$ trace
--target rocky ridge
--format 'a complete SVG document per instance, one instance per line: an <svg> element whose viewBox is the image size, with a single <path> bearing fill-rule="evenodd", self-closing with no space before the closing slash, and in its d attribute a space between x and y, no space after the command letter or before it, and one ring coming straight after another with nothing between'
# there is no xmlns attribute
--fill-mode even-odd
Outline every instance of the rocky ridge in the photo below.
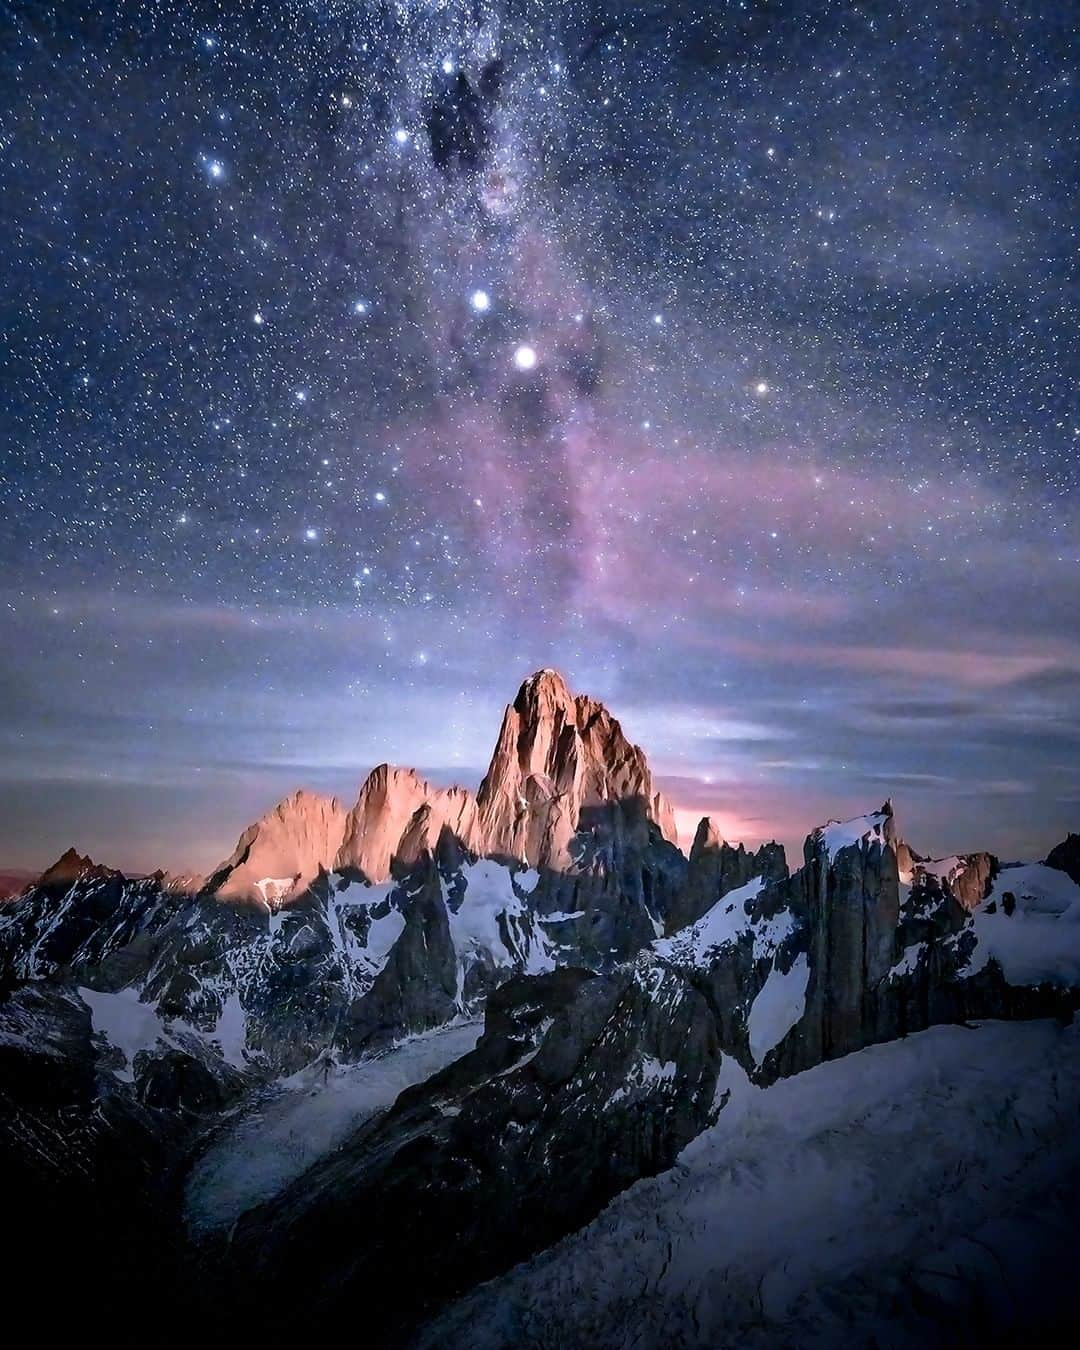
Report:
<svg viewBox="0 0 1080 1350"><path fill-rule="evenodd" d="M538 672L506 710L490 768L478 792L433 788L412 771L380 766L369 775L351 812L316 794L297 793L250 828L210 880L186 885L162 874L128 879L72 852L0 913L0 1051L8 1084L0 1098L0 1141L14 1182L44 1165L58 1223L85 1201L85 1169L113 1174L122 1190L152 1178L150 1210L130 1219L160 1232L155 1206L176 1204L165 1179L200 1131L272 1079L385 1052L404 1037L484 1012L484 1032L476 1049L398 1097L272 1199L243 1213L229 1243L194 1254L174 1231L161 1250L162 1270L199 1264L200 1298L241 1327L274 1325L276 1334L336 1325L346 1307L374 1308L364 1332L377 1343L394 1343L450 1298L581 1225L630 1183L663 1169L724 1110L731 1066L757 1086L942 1021L1071 1015L1080 999L1080 886L1053 864L1001 867L989 853L927 861L898 839L892 806L812 831L794 873L775 843L751 853L702 820L688 862L671 841L670 809L656 791L644 756L599 703L572 695L553 672ZM406 1305L380 1295L419 1260L426 1278Z"/></svg>
<svg viewBox="0 0 1080 1350"><path fill-rule="evenodd" d="M806 839L803 866L791 876L759 877L721 897L697 922L605 971L569 969L505 983L489 998L484 1036L473 1053L399 1098L396 1105L273 1201L245 1216L236 1232L235 1253L252 1289L277 1289L298 1278L313 1297L318 1317L332 1322L346 1301L365 1303L405 1260L422 1261L426 1280L407 1312L390 1306L377 1333L391 1338L443 1302L577 1228L633 1181L671 1166L682 1148L716 1119L726 1103L725 1059L760 1086L867 1046L940 1023L990 1017L1070 1016L1080 1003L1080 948L1066 914L1080 913L1080 887L1058 891L1052 909L1037 877L1009 917L991 896L971 913L946 888L917 884L902 896L891 804L877 812L817 829ZM1044 978L1010 967L1009 941L1026 924L1043 924L1043 950L1071 943L1071 967Z"/></svg>

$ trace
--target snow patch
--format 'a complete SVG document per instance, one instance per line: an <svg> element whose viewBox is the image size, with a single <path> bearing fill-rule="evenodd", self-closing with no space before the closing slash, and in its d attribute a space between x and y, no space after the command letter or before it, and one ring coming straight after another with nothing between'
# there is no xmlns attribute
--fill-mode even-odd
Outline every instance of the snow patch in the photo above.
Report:
<svg viewBox="0 0 1080 1350"><path fill-rule="evenodd" d="M78 993L91 1012L93 1034L100 1034L125 1056L126 1067L114 1070L115 1076L122 1081L130 1083L134 1081L133 1067L136 1055L143 1050L150 1050L160 1043L175 1044L154 1006L140 1002L136 988L128 988L115 993L101 992L79 986Z"/></svg>
<svg viewBox="0 0 1080 1350"><path fill-rule="evenodd" d="M749 1044L754 1063L760 1065L768 1053L778 1045L804 1014L806 993L809 977L809 967L806 953L800 953L786 973L776 969L771 970L762 988L752 1003L748 1020Z"/></svg>
<svg viewBox="0 0 1080 1350"><path fill-rule="evenodd" d="M503 865L491 860L482 860L461 866L460 874L464 881L464 895L456 911L450 905L450 896L445 891L452 939L459 962L459 984L463 989L465 967L473 960L486 959L497 968L537 974L553 970L556 964L547 940L528 908L514 889L514 880L520 888L533 889L539 878L535 871L512 873Z"/></svg>
<svg viewBox="0 0 1080 1350"><path fill-rule="evenodd" d="M239 993L235 988L223 1004L212 1038L218 1044L223 1059L231 1066L242 1069L246 1066L247 1027L245 1014L241 1004Z"/></svg>
<svg viewBox="0 0 1080 1350"><path fill-rule="evenodd" d="M283 878L272 878L268 877L254 882L255 886L267 907L272 909L287 897L295 885L295 878L291 877Z"/></svg>
<svg viewBox="0 0 1080 1350"><path fill-rule="evenodd" d="M727 893L695 923L672 936L652 943L652 950L658 955L695 968L703 968L711 964L713 953L727 944L736 941L753 926L744 906L759 895L765 884L764 877L757 877L744 885Z"/></svg>
<svg viewBox="0 0 1080 1350"><path fill-rule="evenodd" d="M973 912L970 922L978 942L968 967L961 974L966 977L977 973L992 959L998 963L1008 984L1016 986L1047 984L1070 986L1080 984L1080 887L1065 873L1038 863L1005 868L997 876L990 894Z"/></svg>
<svg viewBox="0 0 1080 1350"><path fill-rule="evenodd" d="M845 822L831 821L814 832L816 837L823 845L830 865L842 849L865 842L885 846L885 823L892 818L886 812L877 812L854 818Z"/></svg>
<svg viewBox="0 0 1080 1350"><path fill-rule="evenodd" d="M672 1061L660 1061L650 1056L645 1056L635 1068L625 1084L616 1089L608 1100L608 1105L614 1105L621 1101L650 1092L674 1080L678 1066Z"/></svg>

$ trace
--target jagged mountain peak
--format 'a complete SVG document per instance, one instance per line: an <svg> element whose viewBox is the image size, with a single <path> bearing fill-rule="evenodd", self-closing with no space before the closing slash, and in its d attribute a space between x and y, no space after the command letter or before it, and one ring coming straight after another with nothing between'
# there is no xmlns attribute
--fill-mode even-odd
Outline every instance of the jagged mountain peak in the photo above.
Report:
<svg viewBox="0 0 1080 1350"><path fill-rule="evenodd" d="M763 882L786 878L789 872L784 847L774 841L764 844L755 852L749 852L742 843L732 844L724 839L716 822L706 815L699 822L691 848L685 883L677 895L667 916L666 930L669 935L696 922L726 895L757 879Z"/></svg>
<svg viewBox="0 0 1080 1350"><path fill-rule="evenodd" d="M215 870L207 885L223 899L249 899L276 906L305 889L339 848L345 832L347 815L337 798L326 797L306 789L301 789L281 801L242 834L232 855Z"/></svg>
<svg viewBox="0 0 1080 1350"><path fill-rule="evenodd" d="M1065 872L1075 883L1080 884L1080 833L1070 832L1066 839L1052 849L1045 860L1047 866Z"/></svg>
<svg viewBox="0 0 1080 1350"><path fill-rule="evenodd" d="M72 884L79 880L89 878L104 878L120 875L117 871L94 862L89 855L80 855L74 847L69 847L55 862L42 873L38 880L37 884L43 887L49 887Z"/></svg>
<svg viewBox="0 0 1080 1350"><path fill-rule="evenodd" d="M489 852L519 859L533 866L561 867L568 864L571 838L588 820L589 811L599 808L619 808L626 827L643 838L651 821L671 843L676 840L674 814L667 800L656 789L643 751L627 739L620 724L603 704L587 695L573 695L561 674L546 668L527 678L506 710L490 765L477 795L481 834Z"/></svg>
<svg viewBox="0 0 1080 1350"><path fill-rule="evenodd" d="M414 770L382 763L372 770L362 786L356 803L348 815L345 831L333 864L338 870L355 869L374 884L390 877L392 861L400 855L415 862L423 851L432 852L444 828L448 828L469 851L483 852L476 827L476 800L472 793L461 787L434 788Z"/></svg>

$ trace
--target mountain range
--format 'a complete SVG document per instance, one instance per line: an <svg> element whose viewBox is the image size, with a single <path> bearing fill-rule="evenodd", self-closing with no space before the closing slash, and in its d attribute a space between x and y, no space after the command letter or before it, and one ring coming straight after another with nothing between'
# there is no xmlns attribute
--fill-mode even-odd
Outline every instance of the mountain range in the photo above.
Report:
<svg viewBox="0 0 1080 1350"><path fill-rule="evenodd" d="M362 1335L370 1345L470 1343L458 1302L489 1281L589 1225L645 1178L668 1174L692 1145L701 1150L749 1091L765 1095L841 1059L852 1066L887 1043L994 1020L1071 1022L1080 1001L1080 835L1071 835L1041 863L1004 865L989 851L929 860L900 838L892 804L811 830L795 870L776 842L749 852L702 819L687 857L678 848L672 808L655 786L646 758L606 709L545 669L528 678L505 711L488 770L477 790L432 787L411 769L379 765L350 806L301 790L243 831L232 854L207 877L125 876L71 850L0 908L0 1167L15 1240L7 1269L32 1278L40 1251L53 1248L77 1294L130 1326L150 1310L163 1337L183 1341L209 1317L221 1331L286 1342L302 1331L339 1329L362 1308ZM570 1344L604 1339L548 1307L544 1333L487 1299L484 1344ZM718 1328L696 1307L701 1343L714 1343ZM663 1321L630 1344L665 1345ZM76 1256L89 1235L108 1266ZM164 1326L160 1300L182 1309ZM1062 1110L1080 1109L1075 1080Z"/></svg>

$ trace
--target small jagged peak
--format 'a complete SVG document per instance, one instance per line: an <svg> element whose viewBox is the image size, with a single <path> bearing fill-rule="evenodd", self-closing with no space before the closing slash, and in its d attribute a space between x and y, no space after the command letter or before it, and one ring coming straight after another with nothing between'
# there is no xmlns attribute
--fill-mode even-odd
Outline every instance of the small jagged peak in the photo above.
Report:
<svg viewBox="0 0 1080 1350"><path fill-rule="evenodd" d="M707 851L721 848L726 843L715 820L709 816L705 816L699 821L691 848L691 860Z"/></svg>
<svg viewBox="0 0 1080 1350"><path fill-rule="evenodd" d="M113 869L97 864L87 855L80 855L74 847L69 847L54 863L44 871L38 879L37 884L46 887L72 884L78 880L90 878L103 878L122 875Z"/></svg>
<svg viewBox="0 0 1080 1350"><path fill-rule="evenodd" d="M1047 866L1063 872L1080 885L1080 834L1070 832L1063 841L1050 850L1045 861Z"/></svg>
<svg viewBox="0 0 1080 1350"><path fill-rule="evenodd" d="M355 805L349 813L335 866L339 870L350 868L358 870L372 883L384 882L391 875L391 864L418 812L425 806L434 808L423 815L418 826L424 839L436 836L443 820L446 803L443 794L434 788L413 769L384 763L373 768L362 786ZM422 846L414 831L406 845L411 852Z"/></svg>

